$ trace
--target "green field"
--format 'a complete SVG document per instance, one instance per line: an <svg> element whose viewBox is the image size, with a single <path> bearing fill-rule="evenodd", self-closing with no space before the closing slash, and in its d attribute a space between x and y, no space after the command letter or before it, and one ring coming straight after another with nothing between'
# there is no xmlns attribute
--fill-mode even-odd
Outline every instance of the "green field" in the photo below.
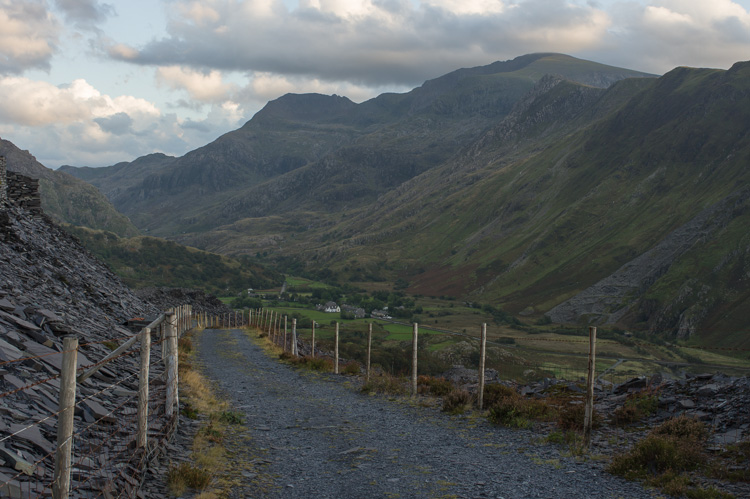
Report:
<svg viewBox="0 0 750 499"><path fill-rule="evenodd" d="M412 318L419 323L420 348L427 354L445 359L433 364L434 369L455 363L473 367L478 358L478 341L482 323L488 323L488 348L487 367L495 369L504 377L525 381L549 377L577 380L585 376L588 352L587 328L563 329L556 325L515 325L497 324L483 310L447 299L419 297L416 301L424 312ZM605 381L616 383L637 376L660 372L677 377L682 372L723 372L734 375L746 374L750 369L750 358L739 356L731 356L723 352L692 348L624 336L623 332L600 329L597 344L597 372ZM373 348L382 352L399 352L402 357L410 353L413 328L403 318L397 323L376 319L341 320L340 314L317 311L308 306L284 304L267 308L284 316L296 316L316 321L316 341L321 348L332 350L335 324L339 323L342 356L360 361L366 350L366 334L371 322L373 326ZM300 338L310 339L310 328L297 327ZM454 332L449 334L431 327ZM401 361L391 361L397 367ZM286 327L291 331L290 320Z"/></svg>

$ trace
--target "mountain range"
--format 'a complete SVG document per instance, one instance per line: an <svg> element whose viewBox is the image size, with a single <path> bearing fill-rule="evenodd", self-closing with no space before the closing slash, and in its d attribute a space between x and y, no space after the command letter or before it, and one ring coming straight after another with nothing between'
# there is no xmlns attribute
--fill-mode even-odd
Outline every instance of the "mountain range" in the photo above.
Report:
<svg viewBox="0 0 750 499"><path fill-rule="evenodd" d="M412 293L455 296L492 303L514 313L562 322L607 323L720 344L746 343L750 305L750 258L748 164L750 157L750 63L737 63L729 70L678 68L660 77L585 61L560 54L534 54L482 67L457 70L403 94L384 94L359 105L341 96L287 95L269 103L241 128L179 158L154 155L100 169L65 167L61 170L95 185L142 231L224 254L263 254L309 269L325 269L344 281L405 278Z"/></svg>

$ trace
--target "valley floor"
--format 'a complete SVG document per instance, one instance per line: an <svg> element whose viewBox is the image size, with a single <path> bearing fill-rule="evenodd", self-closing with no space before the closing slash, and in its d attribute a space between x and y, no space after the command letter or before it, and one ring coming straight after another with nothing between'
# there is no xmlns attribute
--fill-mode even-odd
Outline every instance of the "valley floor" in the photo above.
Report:
<svg viewBox="0 0 750 499"><path fill-rule="evenodd" d="M491 426L485 419L466 416L448 416L432 408L422 407L406 398L395 401L354 391L345 377L297 370L270 357L242 331L205 330L195 336L196 359L205 375L212 379L245 419L246 434L227 444L242 471L242 478L229 497L327 498L402 497L602 498L644 498L657 496L638 485L606 474L597 462L578 462L573 458L561 457L557 448L538 442L533 432Z"/></svg>

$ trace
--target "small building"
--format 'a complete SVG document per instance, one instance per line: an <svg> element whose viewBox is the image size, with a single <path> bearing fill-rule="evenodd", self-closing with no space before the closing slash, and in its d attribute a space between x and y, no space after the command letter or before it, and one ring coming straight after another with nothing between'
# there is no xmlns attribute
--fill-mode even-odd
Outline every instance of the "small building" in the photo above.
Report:
<svg viewBox="0 0 750 499"><path fill-rule="evenodd" d="M364 308L343 304L341 306L342 311L353 315L356 319L360 319L365 317L366 313Z"/></svg>
<svg viewBox="0 0 750 499"><path fill-rule="evenodd" d="M391 319L392 317L388 314L387 310L372 310L370 316L373 318L387 319Z"/></svg>
<svg viewBox="0 0 750 499"><path fill-rule="evenodd" d="M341 308L334 302L332 301L328 301L323 307L323 311L327 313L339 313L341 312Z"/></svg>

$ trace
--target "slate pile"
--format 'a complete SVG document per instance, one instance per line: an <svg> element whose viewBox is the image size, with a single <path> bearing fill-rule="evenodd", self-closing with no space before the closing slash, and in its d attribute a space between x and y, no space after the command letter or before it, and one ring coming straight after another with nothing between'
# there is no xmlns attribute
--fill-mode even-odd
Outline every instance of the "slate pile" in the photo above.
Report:
<svg viewBox="0 0 750 499"><path fill-rule="evenodd" d="M0 205L0 497L50 496L55 449L59 383L58 376L62 360L62 337L74 334L79 340L78 368L93 364L134 333L121 325L132 316L157 317L160 309L140 298L122 283L120 279L45 215L34 215L18 206ZM134 438L138 356L136 352L109 363L95 375L78 385L72 481L73 497L95 496L106 487L122 491L138 485L137 465L126 461L135 455L131 447L124 447ZM155 436L164 424L157 407L160 386L157 380L152 387L154 401L152 426ZM152 350L152 380L163 370L159 345Z"/></svg>
<svg viewBox="0 0 750 499"><path fill-rule="evenodd" d="M144 288L136 290L137 296L143 300L156 306L161 310L165 310L185 304L192 304L194 313L206 313L210 315L219 316L233 311L227 306L213 295L207 295L204 291L200 290L185 288L161 288Z"/></svg>

